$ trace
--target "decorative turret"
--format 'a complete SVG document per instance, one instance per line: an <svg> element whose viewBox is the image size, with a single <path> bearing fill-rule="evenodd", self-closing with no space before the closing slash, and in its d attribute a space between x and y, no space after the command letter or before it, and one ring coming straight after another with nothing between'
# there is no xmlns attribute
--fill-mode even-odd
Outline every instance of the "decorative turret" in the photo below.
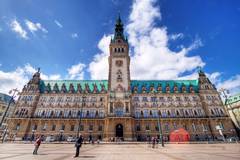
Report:
<svg viewBox="0 0 240 160"><path fill-rule="evenodd" d="M211 82L207 77L203 71L202 68L199 67L199 72L198 70L199 76L198 80L199 78L199 89L202 90L215 90L215 87L214 86Z"/></svg>
<svg viewBox="0 0 240 160"><path fill-rule="evenodd" d="M37 69L39 70L35 73L34 74L32 78L28 83L27 86L24 87L24 91L30 92L28 91L33 92L40 92L40 86L39 88L40 84L40 79L41 81L40 74L40 68Z"/></svg>

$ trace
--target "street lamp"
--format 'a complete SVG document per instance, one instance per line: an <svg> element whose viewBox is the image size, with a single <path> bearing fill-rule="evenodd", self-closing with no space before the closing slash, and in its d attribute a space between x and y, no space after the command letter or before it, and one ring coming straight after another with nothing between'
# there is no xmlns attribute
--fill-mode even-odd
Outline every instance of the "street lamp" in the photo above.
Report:
<svg viewBox="0 0 240 160"><path fill-rule="evenodd" d="M82 102L81 109L79 117L79 122L77 134L77 137L79 137L80 129L81 125L82 113L84 104L85 106L85 101L86 97L84 95L82 98Z"/></svg>
<svg viewBox="0 0 240 160"><path fill-rule="evenodd" d="M60 131L59 129L60 135L59 141L61 142L62 140L64 130L62 128Z"/></svg>
<svg viewBox="0 0 240 160"><path fill-rule="evenodd" d="M160 121L160 109L158 112L158 124L159 136L160 140L161 138L161 144L163 148L164 146L163 135Z"/></svg>
<svg viewBox="0 0 240 160"><path fill-rule="evenodd" d="M208 143L209 140L207 132L208 130L204 128L203 127L203 131L205 135L205 137Z"/></svg>

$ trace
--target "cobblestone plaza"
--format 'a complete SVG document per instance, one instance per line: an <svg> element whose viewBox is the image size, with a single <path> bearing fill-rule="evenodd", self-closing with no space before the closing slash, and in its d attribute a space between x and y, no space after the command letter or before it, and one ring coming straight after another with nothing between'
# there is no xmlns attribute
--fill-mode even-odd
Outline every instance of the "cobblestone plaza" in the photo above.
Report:
<svg viewBox="0 0 240 160"><path fill-rule="evenodd" d="M124 159L129 160L149 160L153 159L170 160L198 160L202 159L207 160L211 160L215 159L222 160L236 160L240 159L240 144L175 144L167 144L164 148L160 147L152 149L150 145L143 143L138 144L109 144L91 145L87 144L82 146L80 153L80 157L75 159L101 160L120 160ZM72 159L75 152L74 144L42 144L39 150L38 155L32 155L33 144L20 144L6 143L0 145L0 160L24 160L28 159L41 160L59 160L57 159L65 160Z"/></svg>

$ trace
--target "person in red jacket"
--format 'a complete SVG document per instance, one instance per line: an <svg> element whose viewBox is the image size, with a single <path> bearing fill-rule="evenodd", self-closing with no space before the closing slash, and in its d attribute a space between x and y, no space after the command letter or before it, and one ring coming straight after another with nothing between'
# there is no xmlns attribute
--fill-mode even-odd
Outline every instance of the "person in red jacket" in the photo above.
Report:
<svg viewBox="0 0 240 160"><path fill-rule="evenodd" d="M41 143L43 136L39 136L36 140L34 144L35 146L35 148L33 152L33 155L37 155L37 152Z"/></svg>

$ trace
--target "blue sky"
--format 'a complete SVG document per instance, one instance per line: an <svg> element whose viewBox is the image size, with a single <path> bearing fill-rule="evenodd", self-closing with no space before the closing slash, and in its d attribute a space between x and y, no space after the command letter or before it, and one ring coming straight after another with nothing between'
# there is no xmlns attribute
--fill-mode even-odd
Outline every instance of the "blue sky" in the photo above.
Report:
<svg viewBox="0 0 240 160"><path fill-rule="evenodd" d="M114 26L115 20L119 12L125 25L125 33L129 38L131 61L131 73L132 79L193 79L197 78L197 67L201 66L218 88L223 87L229 89L234 93L240 92L240 71L239 67L240 49L239 45L240 39L240 1L236 0L183 0L179 1L175 0L124 1L116 0L92 0L88 1L70 0L49 0L24 0L20 1L14 0L0 0L0 92L7 92L10 88L17 87L21 89L35 71L37 67L41 67L42 79L106 79L108 71L107 61L109 40L114 31Z"/></svg>

